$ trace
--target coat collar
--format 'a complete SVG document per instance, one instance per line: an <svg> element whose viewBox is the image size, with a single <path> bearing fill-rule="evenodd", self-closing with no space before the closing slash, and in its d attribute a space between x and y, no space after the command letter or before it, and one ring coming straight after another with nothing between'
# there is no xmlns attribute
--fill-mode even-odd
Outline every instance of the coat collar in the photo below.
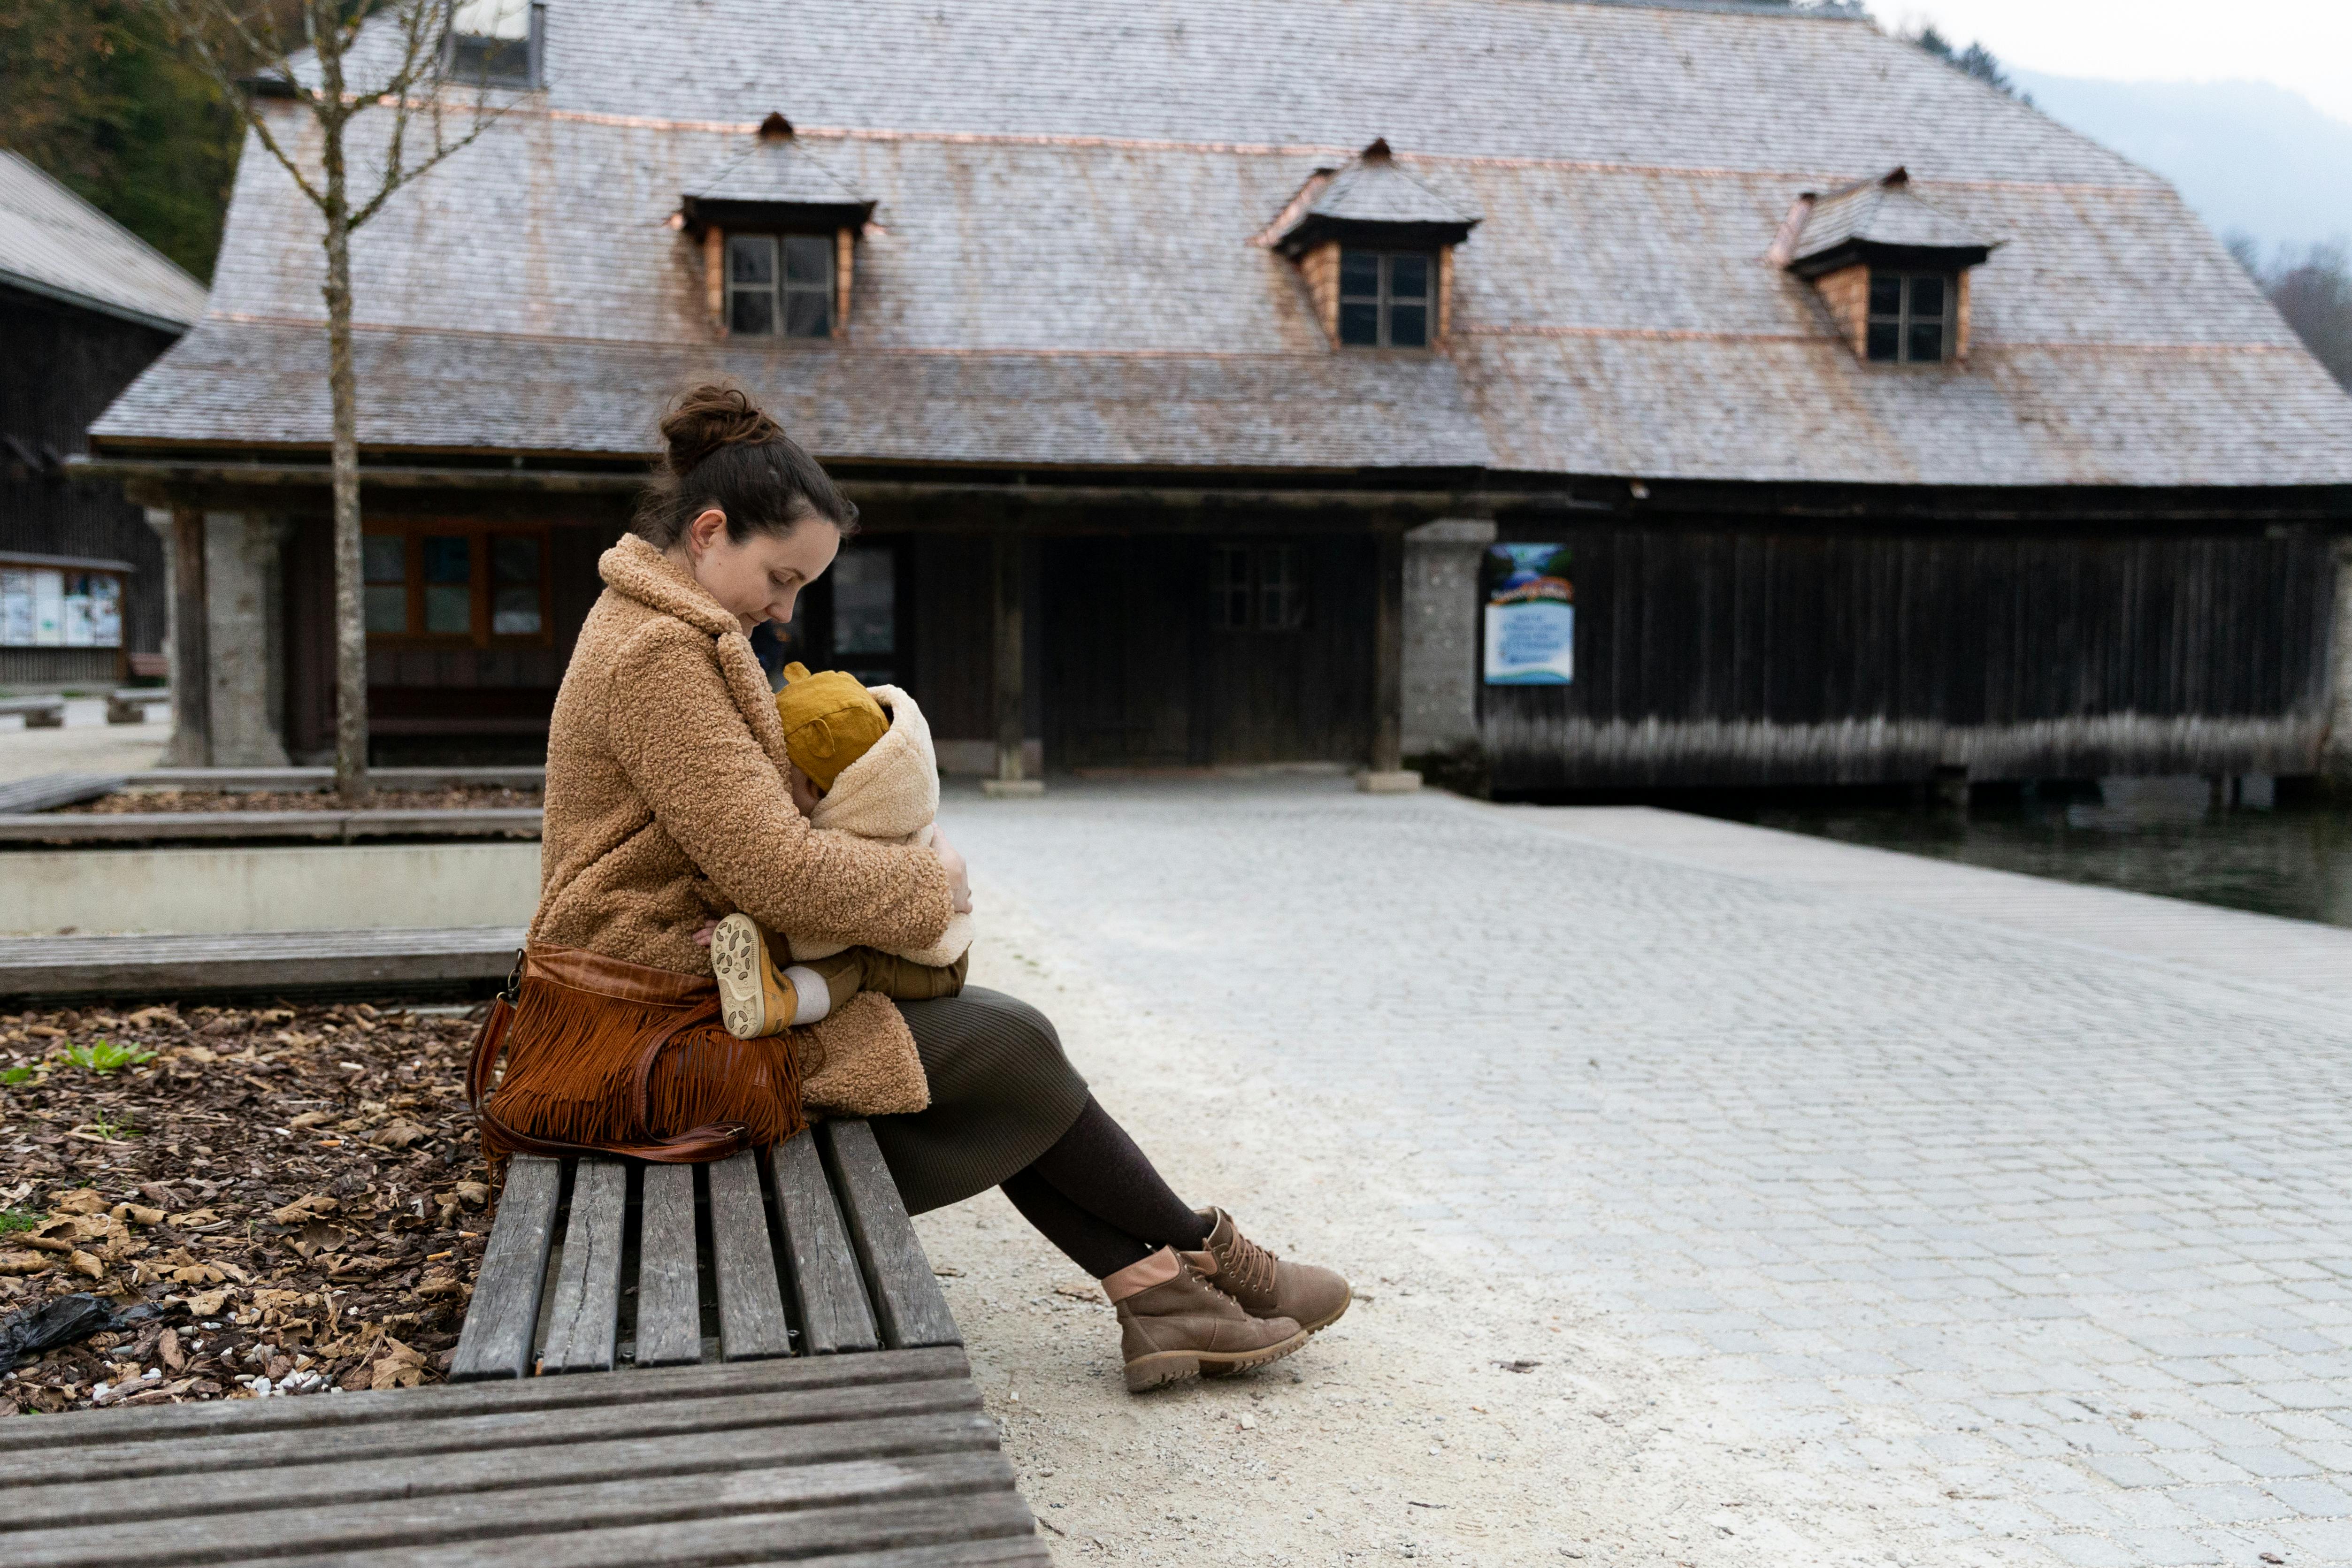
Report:
<svg viewBox="0 0 2352 1568"><path fill-rule="evenodd" d="M644 538L627 533L601 557L598 569L604 582L614 591L651 609L673 616L715 637L741 632L740 623L683 569Z"/></svg>

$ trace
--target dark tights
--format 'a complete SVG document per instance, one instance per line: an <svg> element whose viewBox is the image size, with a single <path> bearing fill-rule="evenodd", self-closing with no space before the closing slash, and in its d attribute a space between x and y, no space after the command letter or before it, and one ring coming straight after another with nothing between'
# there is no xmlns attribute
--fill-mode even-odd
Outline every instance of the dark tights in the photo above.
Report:
<svg viewBox="0 0 2352 1568"><path fill-rule="evenodd" d="M1210 1226L1171 1190L1136 1144L1090 1096L1074 1124L1037 1159L1001 1185L1003 1191L1032 1225L1082 1268L1099 1279L1110 1275L1166 1246L1195 1251L1204 1244Z"/></svg>

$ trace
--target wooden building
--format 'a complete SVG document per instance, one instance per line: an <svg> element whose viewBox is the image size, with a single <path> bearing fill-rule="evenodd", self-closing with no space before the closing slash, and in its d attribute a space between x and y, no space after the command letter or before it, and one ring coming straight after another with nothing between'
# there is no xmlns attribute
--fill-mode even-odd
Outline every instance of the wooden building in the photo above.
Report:
<svg viewBox="0 0 2352 1568"><path fill-rule="evenodd" d="M202 315L205 291L193 278L18 155L0 149L0 688L115 685L132 673L160 674L166 595L162 544L120 486L69 472L91 421Z"/></svg>
<svg viewBox="0 0 2352 1568"><path fill-rule="evenodd" d="M355 246L374 730L385 747L535 745L606 545L623 525L665 395L710 374L741 382L826 462L864 509L866 529L789 633L805 656L896 679L925 700L949 767L976 771L1339 760L1388 777L1412 754L1482 750L1500 789L2319 768L2352 678L2328 663L2331 626L2352 655L2341 541L2352 522L2352 405L2164 182L1849 14L1760 5L1562 0L1255 0L1188 7L795 0L784 19L643 0L547 0L499 50L509 102L488 135L397 200ZM325 381L315 219L267 157L242 166L211 314L95 426L99 459L194 538L230 529L281 585L243 704L276 727L251 747L311 755L330 744ZM1537 559L1551 652L1505 672L1481 632L1514 624L1515 562Z"/></svg>

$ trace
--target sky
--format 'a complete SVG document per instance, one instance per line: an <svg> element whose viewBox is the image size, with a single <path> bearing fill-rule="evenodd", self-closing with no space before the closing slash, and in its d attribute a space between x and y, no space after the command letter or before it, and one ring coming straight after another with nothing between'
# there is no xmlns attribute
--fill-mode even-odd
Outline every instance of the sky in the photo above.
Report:
<svg viewBox="0 0 2352 1568"><path fill-rule="evenodd" d="M1871 8L1885 21L1900 27L1929 20L1959 47L1979 40L2003 62L2055 76L2149 81L2259 80L2297 91L2332 118L2352 123L2352 0L1881 0Z"/></svg>

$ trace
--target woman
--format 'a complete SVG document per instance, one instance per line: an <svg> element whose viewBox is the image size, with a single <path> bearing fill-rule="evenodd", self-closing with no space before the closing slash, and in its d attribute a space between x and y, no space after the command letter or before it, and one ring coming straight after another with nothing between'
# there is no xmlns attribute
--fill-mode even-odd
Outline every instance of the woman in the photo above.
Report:
<svg viewBox="0 0 2352 1568"><path fill-rule="evenodd" d="M737 390L705 386L688 395L661 423L667 454L628 534L600 562L606 589L585 622L552 713L547 779L542 885L499 1086L480 1109L491 1154L591 1147L656 1159L706 1159L789 1136L803 1126L800 1085L824 1064L909 1045L928 1082L928 1108L872 1118L873 1130L911 1213L939 1207L997 1185L1040 1231L1101 1281L1118 1309L1129 1388L1139 1391L1196 1374L1216 1375L1286 1356L1346 1311L1348 1283L1331 1270L1281 1260L1248 1240L1221 1209L1194 1210L1179 1199L1070 1066L1047 1019L1017 999L975 987L937 1000L845 1009L814 1027L763 1040L736 1040L717 1022L715 986L696 931L738 909L779 931L895 950L928 946L970 902L964 862L942 836L927 847L893 846L811 828L792 805L782 774L784 737L747 633L764 621L788 622L797 593L826 570L857 516L821 468Z"/></svg>

